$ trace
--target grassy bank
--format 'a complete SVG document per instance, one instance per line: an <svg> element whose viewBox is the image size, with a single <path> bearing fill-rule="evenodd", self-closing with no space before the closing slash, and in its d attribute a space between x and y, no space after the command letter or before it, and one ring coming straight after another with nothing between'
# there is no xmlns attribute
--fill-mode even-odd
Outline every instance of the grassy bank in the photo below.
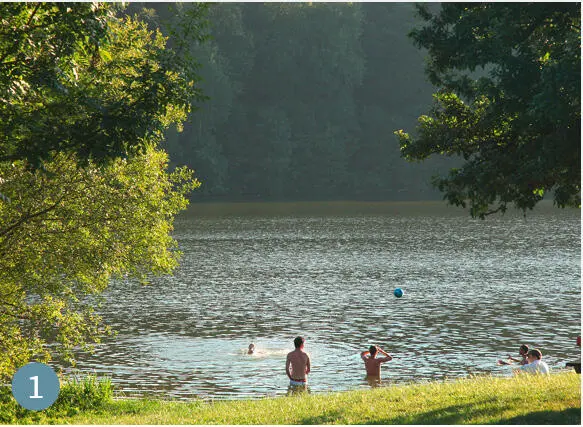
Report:
<svg viewBox="0 0 583 427"><path fill-rule="evenodd" d="M459 424L467 423L490 424L581 424L581 376L574 373L562 373L546 377L524 376L505 378L480 377L447 382L424 383L321 395L309 395L252 400L208 402L185 402L150 400L110 400L97 405L72 412L66 407L34 413L28 411L12 423L107 424L368 424Z"/></svg>

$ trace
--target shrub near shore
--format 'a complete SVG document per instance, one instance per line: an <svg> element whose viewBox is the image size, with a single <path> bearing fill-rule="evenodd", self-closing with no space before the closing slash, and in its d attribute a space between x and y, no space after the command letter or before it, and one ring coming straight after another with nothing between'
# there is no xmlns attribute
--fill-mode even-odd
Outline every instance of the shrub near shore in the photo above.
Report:
<svg viewBox="0 0 583 427"><path fill-rule="evenodd" d="M107 404L113 403L113 386L110 379L104 378L98 378L94 376L88 376L82 380L72 379L62 384L57 401L50 407L43 411L30 411L20 406L15 400L12 395L11 387L0 387L0 422L5 424L22 423L48 422L57 418L64 419L80 413L95 410L103 410Z"/></svg>
<svg viewBox="0 0 583 427"><path fill-rule="evenodd" d="M4 423L41 424L263 424L467 424L581 424L581 383L579 374L561 373L548 376L519 376L512 378L478 377L445 382L431 382L326 394L317 394L263 399L207 402L203 401L186 402L138 399L112 399L111 382L92 379L63 386L63 392L54 406L38 413L22 409L4 393L0 409L0 421Z"/></svg>

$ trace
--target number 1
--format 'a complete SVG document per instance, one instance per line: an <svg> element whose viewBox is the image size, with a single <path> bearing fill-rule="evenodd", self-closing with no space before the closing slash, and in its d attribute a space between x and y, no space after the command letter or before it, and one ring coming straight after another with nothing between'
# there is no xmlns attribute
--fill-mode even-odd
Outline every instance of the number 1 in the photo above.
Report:
<svg viewBox="0 0 583 427"><path fill-rule="evenodd" d="M34 399L41 399L44 397L38 395L38 376L34 376L29 378L30 380L34 381L34 394L33 396L29 396L29 398Z"/></svg>

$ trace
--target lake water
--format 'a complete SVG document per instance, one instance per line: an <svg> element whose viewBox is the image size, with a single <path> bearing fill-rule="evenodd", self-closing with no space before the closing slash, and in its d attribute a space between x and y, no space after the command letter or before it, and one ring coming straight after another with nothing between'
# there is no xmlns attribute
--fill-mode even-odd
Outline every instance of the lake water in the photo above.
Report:
<svg viewBox="0 0 583 427"><path fill-rule="evenodd" d="M361 203L196 205L176 222L175 235L184 257L174 276L155 279L148 287L118 281L108 289L103 314L118 335L97 347L95 354L82 356L78 369L109 376L125 395L151 394L176 398L234 399L286 394L285 355L292 350L294 336L303 335L313 362L309 388L315 393L369 387L364 378L364 366L358 354L374 342L395 357L382 368L385 385L463 377L473 374L511 375L509 367L497 366L496 359L517 353L522 342L540 349L553 371L563 369L566 361L578 359L580 352L574 341L581 328L581 266L580 211L542 207L524 217L519 212L475 221L464 211L436 203ZM253 341L259 349L258 355L247 356L244 349ZM400 299L393 296L393 289L400 286L406 294Z"/></svg>

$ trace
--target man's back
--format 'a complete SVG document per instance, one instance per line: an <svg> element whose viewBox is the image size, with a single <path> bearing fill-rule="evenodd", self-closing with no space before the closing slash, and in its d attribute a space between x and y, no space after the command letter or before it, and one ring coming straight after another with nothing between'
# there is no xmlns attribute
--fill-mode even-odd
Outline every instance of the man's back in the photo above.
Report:
<svg viewBox="0 0 583 427"><path fill-rule="evenodd" d="M374 345L370 347L369 351L364 351L361 353L361 357L365 364L366 371L367 373L367 377L376 377L380 379L381 375L381 364L386 362L392 360L392 356L379 347ZM376 358L377 353L379 352L387 357Z"/></svg>
<svg viewBox="0 0 583 427"><path fill-rule="evenodd" d="M531 363L521 366L521 370L529 373L536 374L549 374L549 369L548 365L544 362L540 360L536 360Z"/></svg>
<svg viewBox="0 0 583 427"><path fill-rule="evenodd" d="M379 359L371 357L369 357L364 360L367 376L380 377L381 375L381 363L385 360L383 359Z"/></svg>
<svg viewBox="0 0 583 427"><path fill-rule="evenodd" d="M286 368L290 367L289 368L290 379L297 380L305 380L307 377L307 375L310 371L310 359L307 353L300 349L296 349L288 354L286 361Z"/></svg>

